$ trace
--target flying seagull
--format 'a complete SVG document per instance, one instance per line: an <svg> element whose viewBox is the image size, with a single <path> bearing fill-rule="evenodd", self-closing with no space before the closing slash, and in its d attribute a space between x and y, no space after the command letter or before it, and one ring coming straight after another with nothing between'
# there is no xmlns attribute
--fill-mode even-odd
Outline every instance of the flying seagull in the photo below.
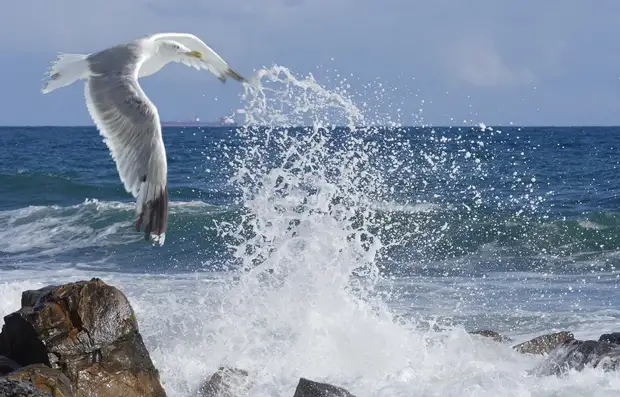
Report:
<svg viewBox="0 0 620 397"><path fill-rule="evenodd" d="M164 244L168 214L167 164L158 111L139 85L138 78L152 75L171 62L179 62L197 69L206 69L224 82L228 76L240 82L247 81L237 73L214 51L195 35L183 33L158 33L90 54L59 54L57 60L53 62L48 72L48 79L42 87L42 92L47 93L81 80L85 80L85 99L88 110L98 130L110 151L125 189L136 198L136 231L144 227L145 239L151 239L160 246Z"/></svg>

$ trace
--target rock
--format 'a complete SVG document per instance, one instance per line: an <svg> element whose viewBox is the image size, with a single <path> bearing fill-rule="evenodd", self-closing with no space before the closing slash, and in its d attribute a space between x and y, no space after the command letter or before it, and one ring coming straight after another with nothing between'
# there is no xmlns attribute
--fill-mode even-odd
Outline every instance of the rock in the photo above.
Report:
<svg viewBox="0 0 620 397"><path fill-rule="evenodd" d="M504 343L509 343L513 340L500 334L494 331L486 330L477 330L475 331L469 332L470 334L483 336L484 337L492 338L494 341Z"/></svg>
<svg viewBox="0 0 620 397"><path fill-rule="evenodd" d="M28 366L20 368L6 376L7 379L21 380L22 381L29 382L39 390L48 393L54 397L74 397L70 381L59 369L54 369L42 364L33 364Z"/></svg>
<svg viewBox="0 0 620 397"><path fill-rule="evenodd" d="M343 388L324 383L315 382L301 377L300 379L293 397L356 397Z"/></svg>
<svg viewBox="0 0 620 397"><path fill-rule="evenodd" d="M516 350L521 353L528 354L535 354L544 355L549 353L559 345L563 343L574 339L573 333L563 331L557 333L540 336L526 342L517 345L513 347Z"/></svg>
<svg viewBox="0 0 620 397"><path fill-rule="evenodd" d="M43 392L35 388L31 383L14 379L0 378L0 397L53 397L51 394Z"/></svg>
<svg viewBox="0 0 620 397"><path fill-rule="evenodd" d="M248 376L248 372L244 370L235 368L220 367L217 372L212 375L209 380L200 387L197 394L200 397L232 397L247 394L249 383Z"/></svg>
<svg viewBox="0 0 620 397"><path fill-rule="evenodd" d="M614 371L620 369L620 346L609 343L590 340L586 341L570 340L558 346L535 371L537 375L560 375L569 370L574 370L581 371L587 366L600 369L604 371Z"/></svg>
<svg viewBox="0 0 620 397"><path fill-rule="evenodd" d="M21 303L21 307L31 307L35 306L38 300L45 295L51 292L59 286L54 285L50 285L37 290L27 290L22 292Z"/></svg>
<svg viewBox="0 0 620 397"><path fill-rule="evenodd" d="M160 383L158 371L154 367L139 331L134 312L125 295L119 290L97 279L58 286L49 286L37 291L27 291L22 294L22 309L7 316L0 337L0 353L22 365L43 364L62 371L70 380L74 393L77 397L105 397L109 396L142 397L164 397L165 393Z"/></svg>
<svg viewBox="0 0 620 397"><path fill-rule="evenodd" d="M19 368L20 366L19 364L12 360L7 357L3 356L0 355L0 376L11 372Z"/></svg>
<svg viewBox="0 0 620 397"><path fill-rule="evenodd" d="M4 317L4 324L0 333L0 354L13 360L22 366L25 365L39 363L49 364L45 346L38 336L35 330L24 318L27 312L33 310L30 308L22 308L20 311L10 314Z"/></svg>
<svg viewBox="0 0 620 397"><path fill-rule="evenodd" d="M614 333L600 335L599 342L606 342L614 344L619 344L620 346L620 332L612 332Z"/></svg>

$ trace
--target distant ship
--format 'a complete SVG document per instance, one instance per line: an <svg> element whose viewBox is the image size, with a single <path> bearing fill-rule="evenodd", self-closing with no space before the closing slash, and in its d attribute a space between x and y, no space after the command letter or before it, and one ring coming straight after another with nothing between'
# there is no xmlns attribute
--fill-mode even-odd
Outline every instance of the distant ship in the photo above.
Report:
<svg viewBox="0 0 620 397"><path fill-rule="evenodd" d="M237 126L233 119L229 116L223 116L218 121L202 122L197 117L195 121L162 121L161 124L164 127L230 127Z"/></svg>

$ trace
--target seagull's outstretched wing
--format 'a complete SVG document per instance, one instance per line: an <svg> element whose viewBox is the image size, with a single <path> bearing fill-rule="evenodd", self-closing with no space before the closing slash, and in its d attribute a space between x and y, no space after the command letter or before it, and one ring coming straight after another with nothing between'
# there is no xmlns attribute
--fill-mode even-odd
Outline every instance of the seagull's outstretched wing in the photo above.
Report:
<svg viewBox="0 0 620 397"><path fill-rule="evenodd" d="M181 61L187 65L200 69L206 69L218 77L223 83L228 76L240 82L246 82L246 79L233 70L218 54L199 38L192 34L184 33L159 33L149 36L148 38L155 41L160 40L173 40L187 47L191 50L200 52L204 55L202 60L194 58L188 58Z"/></svg>
<svg viewBox="0 0 620 397"><path fill-rule="evenodd" d="M158 111L138 84L136 74L107 74L91 77L85 85L85 96L88 109L110 151L125 189L137 198L136 208L137 216L136 228L139 231L144 223L146 240L150 237L161 245L164 243L168 215L167 164Z"/></svg>

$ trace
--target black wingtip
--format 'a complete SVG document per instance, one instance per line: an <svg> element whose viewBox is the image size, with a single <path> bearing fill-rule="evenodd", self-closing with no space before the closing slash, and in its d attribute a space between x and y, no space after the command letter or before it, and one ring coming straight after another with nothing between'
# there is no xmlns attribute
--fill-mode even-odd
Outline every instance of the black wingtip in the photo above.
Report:
<svg viewBox="0 0 620 397"><path fill-rule="evenodd" d="M136 220L136 231L139 231L144 224L144 236L147 241L151 239L160 246L164 244L168 223L168 195L167 186L165 186L158 197L154 200L148 201L142 206L142 209Z"/></svg>
<svg viewBox="0 0 620 397"><path fill-rule="evenodd" d="M232 69L229 68L227 72L228 76L239 82L247 82L247 80L242 76L236 72Z"/></svg>

